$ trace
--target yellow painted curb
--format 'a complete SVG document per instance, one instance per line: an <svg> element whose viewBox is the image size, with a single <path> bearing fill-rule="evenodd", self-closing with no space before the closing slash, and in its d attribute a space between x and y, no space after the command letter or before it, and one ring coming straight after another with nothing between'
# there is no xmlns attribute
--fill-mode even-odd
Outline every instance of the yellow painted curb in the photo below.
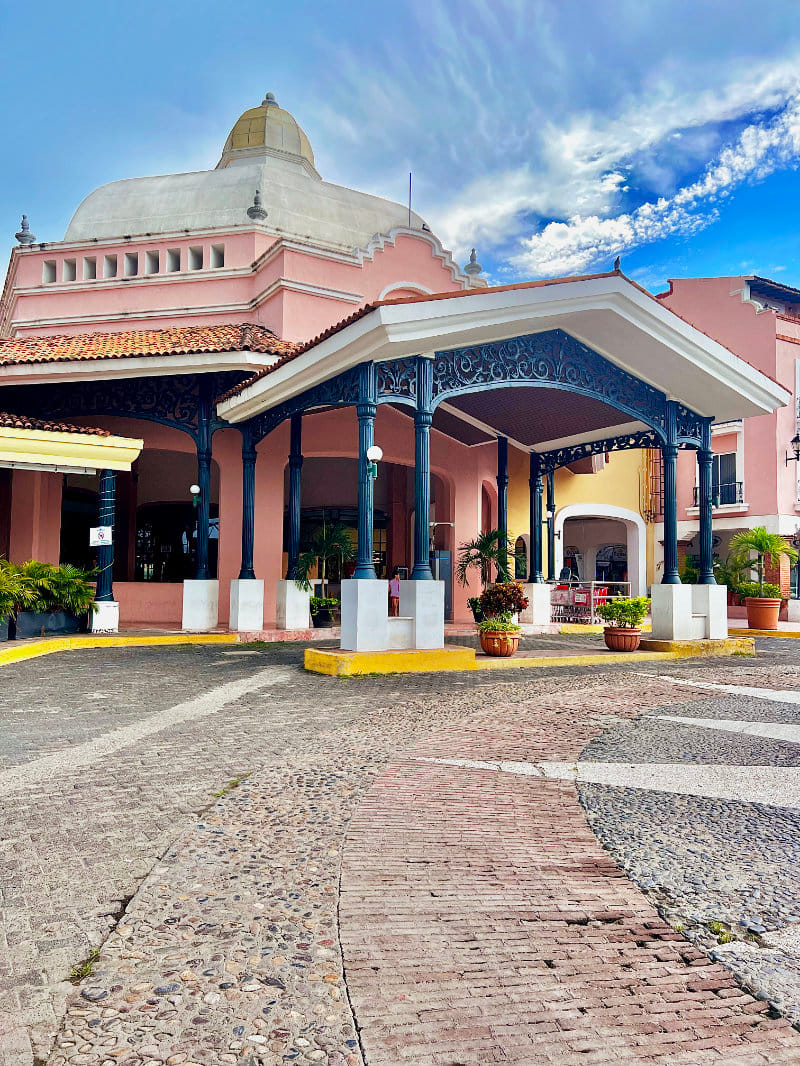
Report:
<svg viewBox="0 0 800 1066"><path fill-rule="evenodd" d="M601 634L605 628L605 624L560 623L559 632L563 635ZM645 623L640 628L642 632L649 632L653 629L650 623Z"/></svg>
<svg viewBox="0 0 800 1066"><path fill-rule="evenodd" d="M502 657L477 657L473 648L450 646L440 650L412 651L358 652L309 648L305 651L304 664L306 670L330 676L345 677L399 673L413 673L486 670L527 669L624 664L646 661L667 661L690 657L728 656L734 654L755 655L754 640L746 638L724 640L666 641L643 641L640 650L632 653L603 651L557 655Z"/></svg>
<svg viewBox="0 0 800 1066"><path fill-rule="evenodd" d="M442 649L360 652L306 648L304 664L306 670L331 676L344 677L372 674L407 673L475 670L475 650L467 647L449 646Z"/></svg>
<svg viewBox="0 0 800 1066"><path fill-rule="evenodd" d="M780 630L759 630L746 628L740 629L729 628L729 635L738 636L751 636L774 637L790 639L800 639L800 630L796 631Z"/></svg>
<svg viewBox="0 0 800 1066"><path fill-rule="evenodd" d="M473 668L477 670L490 670L524 668L549 668L556 667L602 665L648 661L671 660L678 657L676 654L667 652L612 652L607 651L582 655L578 654L558 656L524 657L489 657L477 659Z"/></svg>
<svg viewBox="0 0 800 1066"><path fill-rule="evenodd" d="M721 639L705 639L674 641L643 639L640 644L640 648L645 651L668 652L675 658L692 657L711 657L737 655L755 656L755 643L752 636Z"/></svg>
<svg viewBox="0 0 800 1066"><path fill-rule="evenodd" d="M164 645L209 644L233 644L239 641L238 634L170 634L147 636L86 636L45 638L34 642L0 650L0 666L58 652L90 648L113 647L142 647Z"/></svg>

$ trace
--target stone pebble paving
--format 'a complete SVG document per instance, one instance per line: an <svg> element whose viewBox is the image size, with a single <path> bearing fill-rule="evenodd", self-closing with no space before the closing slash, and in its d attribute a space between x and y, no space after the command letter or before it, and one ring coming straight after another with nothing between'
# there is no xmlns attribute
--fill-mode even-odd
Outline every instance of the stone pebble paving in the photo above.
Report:
<svg viewBox="0 0 800 1066"><path fill-rule="evenodd" d="M593 830L618 862L675 926L731 969L741 982L800 1026L800 811L752 802L687 796L629 788L583 783L577 789ZM656 719L649 715L617 726L590 742L579 755L582 762L729 764L743 766L800 766L800 745ZM693 701L671 707L667 713L701 718L800 724L800 706L742 695L705 690L708 698L698 703L695 696L704 690L675 687L677 691L692 692ZM713 671L714 682L785 690L800 686L800 673L751 668ZM698 673L682 675L699 681Z"/></svg>
<svg viewBox="0 0 800 1066"><path fill-rule="evenodd" d="M0 961L0 1017L26 1018L34 1050L44 1061L58 1032L50 1063L180 1063L320 1061L335 1066L360 1061L342 977L335 920L341 840L353 806L390 756L436 724L462 717L483 704L483 690L504 691L508 684L446 675L341 682L310 676L296 668L290 683L246 697L220 714L164 732L75 776L68 773L31 794L13 796L0 817L6 837L12 837L34 808L49 830L8 848L5 868L40 870L0 918L20 928L13 952ZM297 663L298 649L271 649L255 660L196 649L168 665L197 688L269 664ZM77 992L65 980L70 967L103 944L98 961ZM197 815L229 779L253 772L198 820ZM164 657L149 653L151 685L157 686ZM22 1052L13 1065L31 1066ZM78 810L68 798L80 794ZM55 916L53 898L63 900ZM128 904L118 926L119 907Z"/></svg>

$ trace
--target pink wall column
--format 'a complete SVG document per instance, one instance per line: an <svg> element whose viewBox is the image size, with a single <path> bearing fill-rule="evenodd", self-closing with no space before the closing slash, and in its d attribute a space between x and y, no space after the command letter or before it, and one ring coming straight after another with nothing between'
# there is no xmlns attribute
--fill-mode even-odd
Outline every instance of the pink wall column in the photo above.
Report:
<svg viewBox="0 0 800 1066"><path fill-rule="evenodd" d="M55 564L59 563L60 543L62 480L62 474L34 471L14 470L12 480L9 550L10 561L20 563L32 559Z"/></svg>
<svg viewBox="0 0 800 1066"><path fill-rule="evenodd" d="M257 579L264 579L264 625L274 625L276 620L276 582L286 576L282 571L283 514L284 502L284 469L288 461L289 439L289 425L288 421L267 436L257 447L255 505L254 567Z"/></svg>

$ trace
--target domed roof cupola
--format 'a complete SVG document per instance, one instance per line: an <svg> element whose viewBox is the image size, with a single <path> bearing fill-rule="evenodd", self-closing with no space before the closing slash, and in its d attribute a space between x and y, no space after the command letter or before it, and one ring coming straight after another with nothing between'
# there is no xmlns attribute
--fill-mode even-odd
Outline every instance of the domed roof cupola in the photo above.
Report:
<svg viewBox="0 0 800 1066"><path fill-rule="evenodd" d="M241 163L251 163L267 155L299 163L310 173L318 177L314 162L314 154L307 136L291 114L279 106L273 93L269 92L259 106L245 111L234 125L225 143L217 169Z"/></svg>

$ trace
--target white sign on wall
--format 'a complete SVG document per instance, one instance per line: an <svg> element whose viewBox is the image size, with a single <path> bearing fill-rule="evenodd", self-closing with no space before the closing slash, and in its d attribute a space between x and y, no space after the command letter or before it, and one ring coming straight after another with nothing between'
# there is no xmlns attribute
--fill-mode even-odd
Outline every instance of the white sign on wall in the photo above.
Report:
<svg viewBox="0 0 800 1066"><path fill-rule="evenodd" d="M113 543L112 526L99 526L90 528L90 542L89 540L90 547L100 547L109 545Z"/></svg>

